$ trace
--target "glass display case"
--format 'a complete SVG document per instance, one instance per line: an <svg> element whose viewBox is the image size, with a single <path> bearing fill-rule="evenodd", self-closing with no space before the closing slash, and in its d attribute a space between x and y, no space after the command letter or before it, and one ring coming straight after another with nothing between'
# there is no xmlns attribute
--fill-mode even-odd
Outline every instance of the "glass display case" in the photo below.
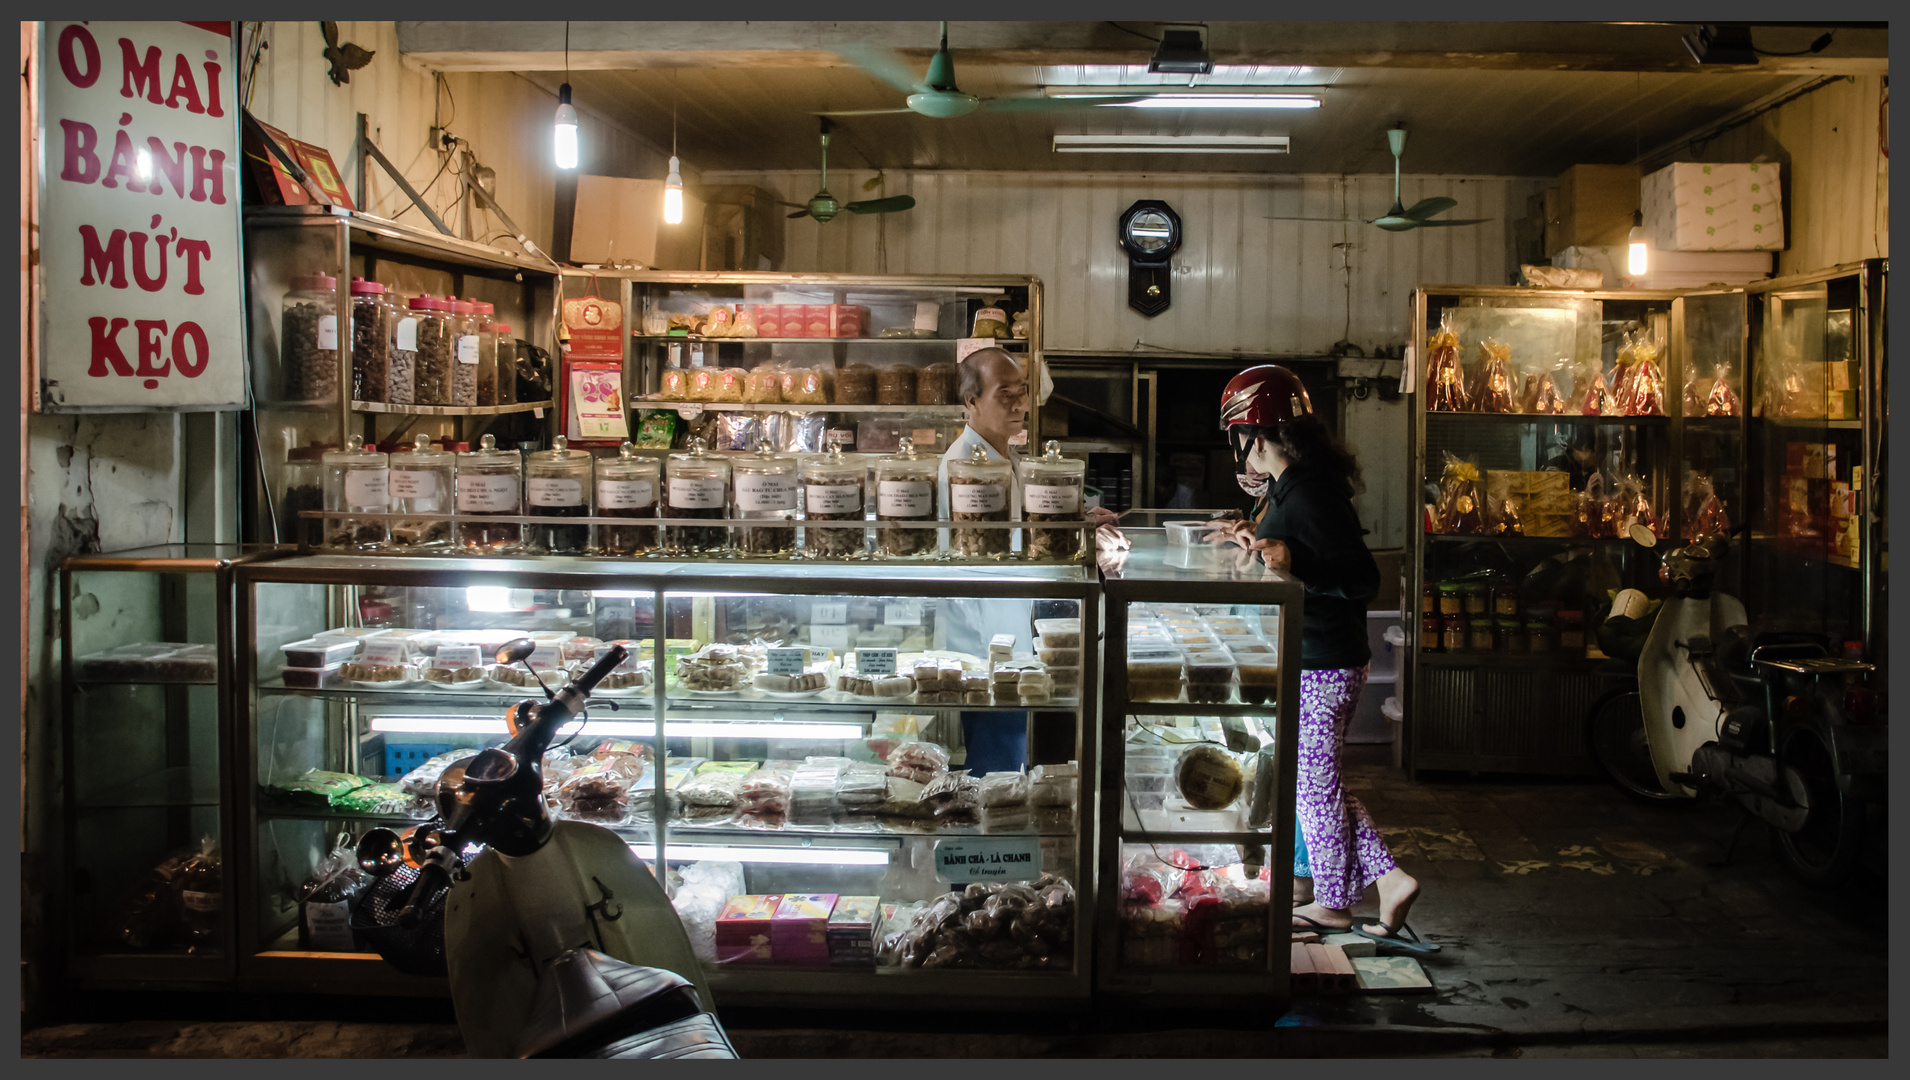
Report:
<svg viewBox="0 0 1910 1080"><path fill-rule="evenodd" d="M1107 995L1164 1002L1281 1008L1289 998L1290 940L1284 900L1289 887L1294 838L1302 584L1265 568L1247 552L1200 543L1197 517L1174 524L1171 516L1142 512L1122 522L1133 549L1104 562L1106 682L1103 697L1099 937L1096 988Z"/></svg>
<svg viewBox="0 0 1910 1080"><path fill-rule="evenodd" d="M237 744L240 808L233 870L240 885L239 978L243 987L365 993L442 992L443 982L398 974L335 912L357 886L324 861L370 826L425 818L418 796L447 761L505 739L504 708L539 691L532 674L489 663L497 644L523 634L539 642L528 664L554 683L616 641L633 656L592 702L586 725L545 760L545 792L556 814L611 827L669 885L720 1005L999 1007L1086 999L1095 902L1091 847L1095 760L1092 691L1098 682L1098 580L1086 565L820 564L781 574L750 563L316 555L263 565L240 581L244 703ZM787 918L824 924L827 945L751 941L752 919L788 906Z"/></svg>
<svg viewBox="0 0 1910 1080"><path fill-rule="evenodd" d="M77 989L156 989L229 983L233 973L232 908L222 863L233 847L232 822L221 811L231 713L229 658L235 655L231 576L234 568L274 553L225 545L175 545L69 558L60 571L63 807L66 859L63 903L55 906L67 944L68 981Z"/></svg>

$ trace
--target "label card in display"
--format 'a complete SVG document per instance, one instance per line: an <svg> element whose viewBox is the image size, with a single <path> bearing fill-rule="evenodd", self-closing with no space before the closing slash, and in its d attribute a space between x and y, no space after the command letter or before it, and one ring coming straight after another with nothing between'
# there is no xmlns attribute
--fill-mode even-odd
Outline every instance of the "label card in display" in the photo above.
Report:
<svg viewBox="0 0 1910 1080"><path fill-rule="evenodd" d="M892 675L896 673L897 650L893 648L861 648L856 650L858 673L863 676L884 675Z"/></svg>
<svg viewBox="0 0 1910 1080"><path fill-rule="evenodd" d="M1081 488L1076 486L1026 485L1024 489L1024 508L1026 513L1055 514L1078 514L1081 510Z"/></svg>
<svg viewBox="0 0 1910 1080"><path fill-rule="evenodd" d="M940 840L935 847L935 871L937 879L951 883L1036 880L1042 872L1040 839L1034 836L1009 836L989 838L965 837L959 840Z"/></svg>
<svg viewBox="0 0 1910 1080"><path fill-rule="evenodd" d="M481 647L473 645L468 646L440 646L437 651L432 666L445 669L453 669L480 666L482 662Z"/></svg>
<svg viewBox="0 0 1910 1080"><path fill-rule="evenodd" d="M388 471L384 469L354 469L344 473L343 482L345 502L348 507L382 511L388 504Z"/></svg>
<svg viewBox="0 0 1910 1080"><path fill-rule="evenodd" d="M923 601L919 599L907 599L884 605L884 624L894 626L922 626Z"/></svg>
<svg viewBox="0 0 1910 1080"><path fill-rule="evenodd" d="M476 335L458 335L455 342L456 358L459 363L469 365L474 365L478 363L478 339Z"/></svg>
<svg viewBox="0 0 1910 1080"><path fill-rule="evenodd" d="M846 651L850 647L852 627L844 624L812 624L810 628L810 640L815 647L840 651Z"/></svg>
<svg viewBox="0 0 1910 1080"><path fill-rule="evenodd" d="M720 479L687 478L673 477L668 480L670 507L682 509L722 509L725 502L725 482Z"/></svg>
<svg viewBox="0 0 1910 1080"><path fill-rule="evenodd" d="M1007 504L1007 494L1005 486L998 484L950 484L951 511L958 513L991 513L1003 510Z"/></svg>
<svg viewBox="0 0 1910 1080"><path fill-rule="evenodd" d="M531 478L526 481L526 489L529 503L533 506L581 506L585 500L582 480L563 478Z"/></svg>
<svg viewBox="0 0 1910 1080"><path fill-rule="evenodd" d="M337 346L337 317L333 315L323 315L318 318L317 329L317 347L321 350L335 350Z"/></svg>
<svg viewBox="0 0 1910 1080"><path fill-rule="evenodd" d="M655 502L655 486L650 480L601 480L597 486L599 509L638 509L650 507Z"/></svg>
<svg viewBox="0 0 1910 1080"><path fill-rule="evenodd" d="M407 317L398 321L396 333L395 348L401 351L417 351L417 318Z"/></svg>
<svg viewBox="0 0 1910 1080"><path fill-rule="evenodd" d="M827 514L836 515L860 512L863 504L862 486L855 484L825 485L809 484L805 493L807 512L814 514Z"/></svg>
<svg viewBox="0 0 1910 1080"><path fill-rule="evenodd" d="M816 602L811 605L811 622L817 624L840 624L847 621L847 602Z"/></svg>
<svg viewBox="0 0 1910 1080"><path fill-rule="evenodd" d="M393 638L369 638L364 641L360 662L372 666L397 666L404 663L408 654L407 642Z"/></svg>
<svg viewBox="0 0 1910 1080"><path fill-rule="evenodd" d="M408 470L392 469L388 477L388 493L390 498L403 500L422 499L434 499L438 496L437 474L427 470Z"/></svg>
<svg viewBox="0 0 1910 1080"><path fill-rule="evenodd" d="M748 512L761 512L795 510L797 482L793 476L764 474L738 474L735 479L735 493L737 509Z"/></svg>
<svg viewBox="0 0 1910 1080"><path fill-rule="evenodd" d="M799 647L783 647L767 649L767 673L774 675L802 675L804 671L807 650Z"/></svg>
<svg viewBox="0 0 1910 1080"><path fill-rule="evenodd" d="M885 518L924 518L932 515L934 503L934 484L929 481L899 481L885 480L878 483L878 514Z"/></svg>
<svg viewBox="0 0 1910 1080"><path fill-rule="evenodd" d="M532 669L540 672L547 671L557 668L560 663L560 654L555 647L539 645L527 659Z"/></svg>
<svg viewBox="0 0 1910 1080"><path fill-rule="evenodd" d="M465 512L481 512L508 513L517 510L518 483L515 477L508 475L461 475L456 478L457 497L457 510Z"/></svg>
<svg viewBox="0 0 1910 1080"><path fill-rule="evenodd" d="M852 451L856 444L856 433L854 429L828 429L825 438L825 446L840 446L846 451Z"/></svg>
<svg viewBox="0 0 1910 1080"><path fill-rule="evenodd" d="M350 924L350 902L325 903L306 901L303 906L309 945L312 950L323 952L354 952L356 947Z"/></svg>

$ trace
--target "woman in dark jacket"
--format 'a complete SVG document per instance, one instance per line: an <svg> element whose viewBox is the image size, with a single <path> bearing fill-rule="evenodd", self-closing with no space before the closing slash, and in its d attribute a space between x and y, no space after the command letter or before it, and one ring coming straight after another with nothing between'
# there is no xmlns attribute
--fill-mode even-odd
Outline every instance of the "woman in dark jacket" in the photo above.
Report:
<svg viewBox="0 0 1910 1080"><path fill-rule="evenodd" d="M1359 933L1412 948L1417 939L1404 922L1419 893L1419 883L1397 866L1364 806L1342 786L1341 766L1346 730L1364 686L1371 654L1367 639L1367 607L1378 592L1379 574L1351 501L1361 482L1356 458L1315 415L1300 380L1287 369L1269 365L1244 371L1227 386L1221 413L1245 488L1268 480L1265 510L1249 543L1244 535L1219 537L1248 543L1271 569L1290 573L1305 585L1303 630L1297 811L1313 878L1313 902L1293 910L1295 929L1352 930L1351 909L1369 884L1379 885L1379 925Z"/></svg>

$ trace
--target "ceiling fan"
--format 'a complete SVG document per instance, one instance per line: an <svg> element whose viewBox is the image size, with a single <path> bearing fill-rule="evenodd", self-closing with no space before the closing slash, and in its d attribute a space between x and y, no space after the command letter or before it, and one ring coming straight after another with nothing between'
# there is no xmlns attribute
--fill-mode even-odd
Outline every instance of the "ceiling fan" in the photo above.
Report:
<svg viewBox="0 0 1910 1080"><path fill-rule="evenodd" d="M1138 98L982 98L960 91L956 85L952 58L948 45L948 22L940 22L941 46L930 60L925 78L917 79L905 60L891 49L851 45L837 51L864 71L908 94L905 108L831 111L819 114L825 116L853 116L913 113L939 119L960 117L979 110L1002 111L1039 111L1091 107L1124 103Z"/></svg>
<svg viewBox="0 0 1910 1080"><path fill-rule="evenodd" d="M821 223L826 223L844 211L857 214L876 214L906 211L916 205L913 196L905 195L841 204L827 189L827 155L830 139L830 123L826 116L821 121L821 189L804 204L783 202L779 204L798 208L795 212L786 216L791 219L810 217Z"/></svg>
<svg viewBox="0 0 1910 1080"><path fill-rule="evenodd" d="M1277 216L1270 216L1268 220L1371 224L1388 231L1403 232L1422 227L1445 227L1478 224L1490 219L1445 219L1433 220L1433 216L1458 205L1457 200L1442 196L1429 197L1420 201L1410 208L1403 208L1400 197L1400 161L1406 142L1407 132L1403 126L1397 126L1387 132L1389 144L1395 160L1395 195L1392 206L1386 214L1374 219L1330 219Z"/></svg>

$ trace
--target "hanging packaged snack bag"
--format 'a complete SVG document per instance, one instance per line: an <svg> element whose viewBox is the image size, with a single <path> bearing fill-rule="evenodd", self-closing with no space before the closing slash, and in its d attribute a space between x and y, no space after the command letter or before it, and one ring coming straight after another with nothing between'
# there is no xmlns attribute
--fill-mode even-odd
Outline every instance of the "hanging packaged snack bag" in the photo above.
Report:
<svg viewBox="0 0 1910 1080"><path fill-rule="evenodd" d="M1435 511L1438 532L1443 534L1480 535L1486 532L1481 499L1479 471L1475 465L1458 458L1447 452L1442 476L1440 498Z"/></svg>
<svg viewBox="0 0 1910 1080"><path fill-rule="evenodd" d="M1515 397L1509 366L1511 350L1508 344L1494 340L1487 340L1479 346L1480 371L1479 388L1475 396L1477 412L1502 414L1519 412L1519 403Z"/></svg>
<svg viewBox="0 0 1910 1080"><path fill-rule="evenodd" d="M1449 315L1442 315L1440 327L1429 339L1426 383L1427 411L1461 412L1470 408L1464 376L1459 363L1457 334L1450 326Z"/></svg>

